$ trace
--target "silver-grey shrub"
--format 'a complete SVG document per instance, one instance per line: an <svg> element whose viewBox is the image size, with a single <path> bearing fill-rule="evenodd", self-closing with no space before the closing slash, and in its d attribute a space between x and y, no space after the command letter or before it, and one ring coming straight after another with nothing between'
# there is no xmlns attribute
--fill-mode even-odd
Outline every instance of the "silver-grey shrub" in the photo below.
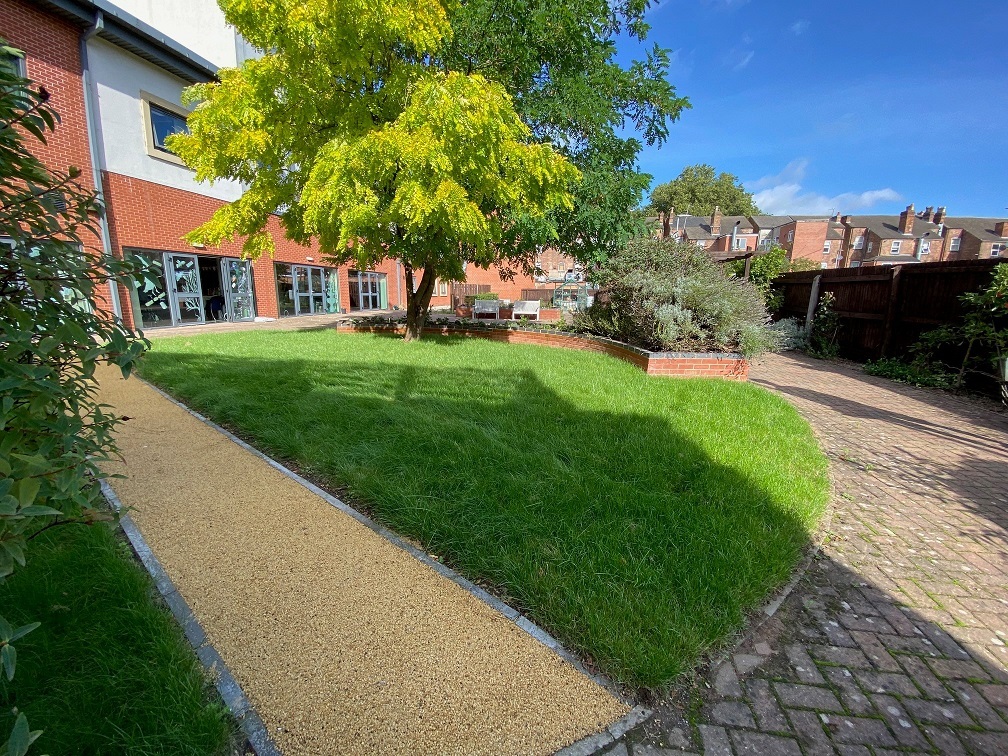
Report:
<svg viewBox="0 0 1008 756"><path fill-rule="evenodd" d="M597 270L593 278L600 289L595 304L576 320L579 330L612 338L656 351L737 352L749 357L777 348L781 338L770 326L770 319L761 296L751 283L732 277L704 251L694 246L653 238L641 238L632 241Z"/></svg>

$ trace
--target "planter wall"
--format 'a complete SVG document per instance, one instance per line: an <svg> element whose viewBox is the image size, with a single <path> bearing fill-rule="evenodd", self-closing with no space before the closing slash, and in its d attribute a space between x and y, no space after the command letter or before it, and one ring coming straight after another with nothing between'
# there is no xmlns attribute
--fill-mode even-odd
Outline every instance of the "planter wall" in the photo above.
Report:
<svg viewBox="0 0 1008 756"><path fill-rule="evenodd" d="M425 334L475 337L510 343L537 345L603 353L634 364L650 375L682 377L714 377L744 381L748 379L749 362L739 354L724 353L653 352L619 342L599 337L551 332L488 327L484 328L468 328L444 326L429 326L424 329ZM341 330L364 332L404 332L403 326L371 326L340 323L337 327Z"/></svg>

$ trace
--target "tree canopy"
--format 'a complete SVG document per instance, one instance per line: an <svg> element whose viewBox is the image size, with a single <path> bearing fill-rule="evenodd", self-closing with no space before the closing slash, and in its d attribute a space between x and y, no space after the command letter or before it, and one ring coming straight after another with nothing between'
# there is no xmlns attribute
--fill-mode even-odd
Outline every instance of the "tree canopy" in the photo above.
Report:
<svg viewBox="0 0 1008 756"><path fill-rule="evenodd" d="M754 215L760 212L754 203L752 193L746 191L736 176L725 172L718 174L711 165L701 164L686 167L675 180L657 186L652 190L648 208L650 212L667 214L674 210L675 214L711 215L717 206L726 215Z"/></svg>
<svg viewBox="0 0 1008 756"><path fill-rule="evenodd" d="M276 213L290 238L303 243L316 236L323 254L336 264L354 260L367 268L383 258L401 259L407 276L407 338L419 338L436 278L461 279L465 260L486 266L518 256L520 229L532 226L553 208L573 209L570 189L580 174L554 147L538 142L516 112L505 87L476 73L451 70L438 55L452 35L449 14L453 4L436 0L392 0L381 4L319 0L220 0L226 19L252 44L268 53L219 74L221 81L195 85L186 94L196 108L189 119L190 134L173 135L168 144L196 173L197 180L234 179L247 185L243 195L189 235L191 240L214 245L241 235L246 253L253 257L272 251L273 241L265 226ZM418 285L413 282L414 270L424 271Z"/></svg>
<svg viewBox="0 0 1008 756"><path fill-rule="evenodd" d="M636 160L643 143L660 146L668 137L670 126L690 104L667 80L670 52L655 45L645 49L642 59L623 68L616 59L615 37L620 34L643 46L650 28L643 17L652 0L465 0L450 15L455 32L441 55L453 70L475 71L503 84L514 99L516 109L538 140L549 141L579 168L583 180L573 188L573 208L557 208L546 217L546 223L524 224L518 238L527 250L552 242L587 263L600 262L644 230L640 218L635 213L652 178L640 171ZM632 126L641 136L641 140L623 133L624 126Z"/></svg>

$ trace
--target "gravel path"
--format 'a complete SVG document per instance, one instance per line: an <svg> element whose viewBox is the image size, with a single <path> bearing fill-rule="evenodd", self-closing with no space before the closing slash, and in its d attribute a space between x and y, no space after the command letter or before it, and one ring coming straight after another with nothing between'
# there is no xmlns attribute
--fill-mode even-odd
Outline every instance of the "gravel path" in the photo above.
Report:
<svg viewBox="0 0 1008 756"><path fill-rule="evenodd" d="M132 419L122 425L118 440L126 463L113 469L130 477L111 482L145 537L265 723L275 741L285 754L452 754L547 754L605 727L627 712L622 703L487 605L136 380L124 381L108 370L101 374L101 399Z"/></svg>

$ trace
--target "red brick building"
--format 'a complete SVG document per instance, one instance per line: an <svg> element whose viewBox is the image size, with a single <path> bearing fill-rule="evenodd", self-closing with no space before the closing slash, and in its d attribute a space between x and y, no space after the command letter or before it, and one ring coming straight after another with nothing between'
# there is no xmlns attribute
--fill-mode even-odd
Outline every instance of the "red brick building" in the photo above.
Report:
<svg viewBox="0 0 1008 756"><path fill-rule="evenodd" d="M239 65L248 46L219 18L218 28L188 33L182 19L174 29L197 41L206 40L206 50L187 49L167 35L164 25L172 18L160 7L131 3L139 9L147 8L163 27L157 28L114 5L78 0L0 0L0 36L24 54L10 62L52 94L51 102L62 121L47 145L39 145L36 152L52 169L81 168L84 185L100 187L107 210L101 237L86 241L86 247L118 256L137 256L148 262L152 281L138 288L122 286L109 290L101 305L120 315L127 324L147 328L205 322L220 318L239 320L352 311L382 310L405 306L406 292L402 266L391 259L369 270L327 264L315 244L303 246L286 239L277 221L271 228L276 254L252 262L241 258L240 243L227 243L214 250L187 244L184 235L207 220L214 211L239 197L243 187L232 182L196 183L192 172L162 145L168 134L185 127L186 110L181 103L181 91L192 83L214 80L218 68L208 58L230 65ZM535 278L518 274L513 281L503 282L497 270L483 271L470 266L467 274L507 298L518 299L522 289L536 287ZM449 305L450 285L439 281L431 305ZM216 22L216 8L194 8Z"/></svg>

